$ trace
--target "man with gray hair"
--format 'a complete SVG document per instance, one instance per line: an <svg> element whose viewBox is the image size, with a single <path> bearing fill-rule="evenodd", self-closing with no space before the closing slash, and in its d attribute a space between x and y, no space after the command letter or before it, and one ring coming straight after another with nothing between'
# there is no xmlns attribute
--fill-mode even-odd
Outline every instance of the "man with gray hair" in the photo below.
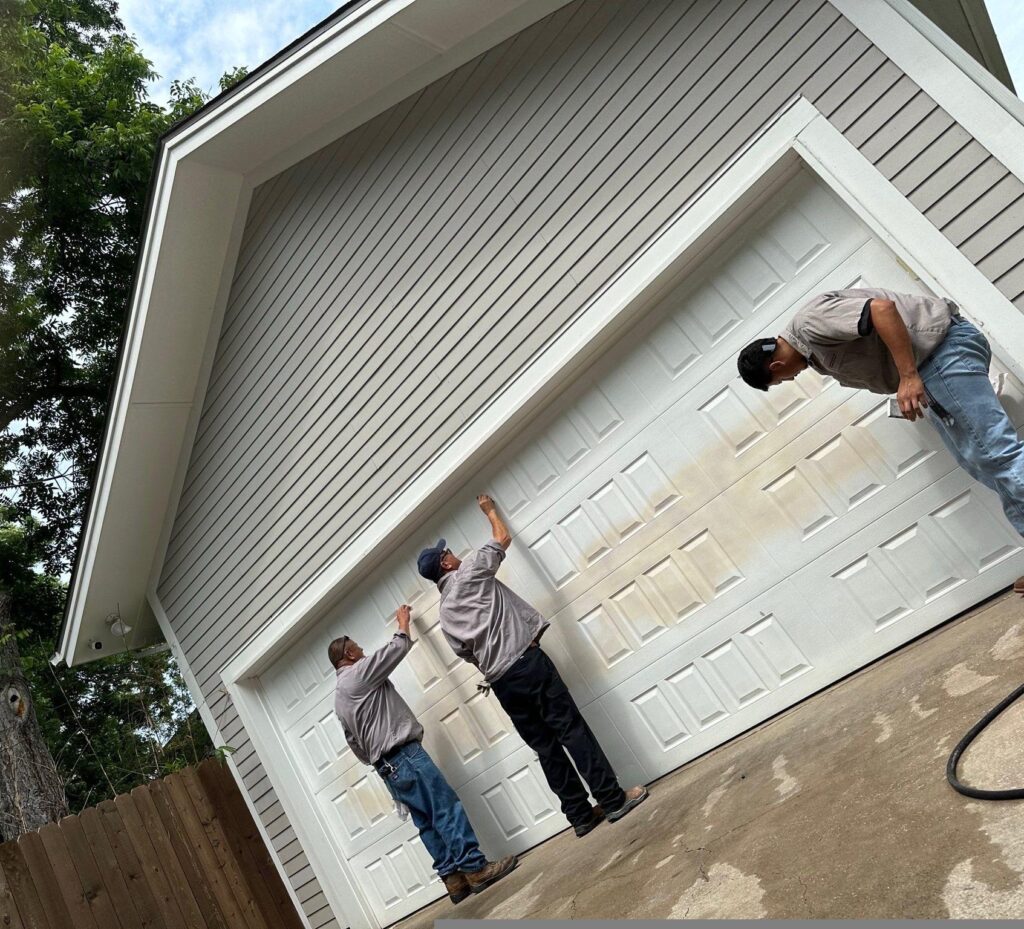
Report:
<svg viewBox="0 0 1024 929"><path fill-rule="evenodd" d="M407 807L452 902L457 904L471 893L478 893L511 872L518 862L514 855L495 862L487 862L460 800L421 744L424 729L388 678L412 648L410 636L411 610L404 604L397 611L398 630L387 644L368 656L348 635L333 639L328 648L328 657L336 672L335 709L348 744L360 762L374 766L395 802Z"/></svg>

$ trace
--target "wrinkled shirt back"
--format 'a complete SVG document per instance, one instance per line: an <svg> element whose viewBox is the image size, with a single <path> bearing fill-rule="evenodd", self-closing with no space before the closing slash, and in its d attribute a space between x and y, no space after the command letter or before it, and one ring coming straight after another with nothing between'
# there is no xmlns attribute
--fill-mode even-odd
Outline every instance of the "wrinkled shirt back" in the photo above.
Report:
<svg viewBox="0 0 1024 929"><path fill-rule="evenodd" d="M443 634L458 656L476 665L489 683L498 679L525 651L532 641L542 635L550 624L539 612L494 576L505 556L505 551L497 541L490 540L467 557L456 571L445 574L438 583L441 596L440 609L440 623Z"/></svg>

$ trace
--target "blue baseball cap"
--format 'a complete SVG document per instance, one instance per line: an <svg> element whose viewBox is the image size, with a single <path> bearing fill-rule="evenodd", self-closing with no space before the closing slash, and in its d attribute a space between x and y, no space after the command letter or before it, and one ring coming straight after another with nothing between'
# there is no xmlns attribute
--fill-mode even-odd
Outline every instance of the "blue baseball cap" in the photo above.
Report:
<svg viewBox="0 0 1024 929"><path fill-rule="evenodd" d="M417 560L417 567L420 575L429 580L436 583L442 575L441 564L441 559L447 548L446 539L440 538L434 547L425 548L420 553Z"/></svg>

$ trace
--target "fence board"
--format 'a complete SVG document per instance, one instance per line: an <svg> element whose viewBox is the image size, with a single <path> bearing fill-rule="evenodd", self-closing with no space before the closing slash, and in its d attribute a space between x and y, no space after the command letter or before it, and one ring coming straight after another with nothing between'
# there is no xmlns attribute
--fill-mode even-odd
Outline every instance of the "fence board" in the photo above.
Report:
<svg viewBox="0 0 1024 929"><path fill-rule="evenodd" d="M214 759L146 785L0 845L0 929L302 929L303 924L229 768Z"/></svg>
<svg viewBox="0 0 1024 929"><path fill-rule="evenodd" d="M174 774L162 779L189 843L216 899L228 925L233 929L248 927L248 923L234 896L186 790L179 776Z"/></svg>
<svg viewBox="0 0 1024 929"><path fill-rule="evenodd" d="M16 901L7 881L2 865L0 865L0 925L6 929L25 929L21 918Z"/></svg>
<svg viewBox="0 0 1024 929"><path fill-rule="evenodd" d="M56 888L57 881L45 850L37 832L23 834L16 840L38 894L42 908L51 927L71 926L71 917L61 895L55 892L42 892L41 888Z"/></svg>
<svg viewBox="0 0 1024 929"><path fill-rule="evenodd" d="M198 929L211 929L180 861L172 840L159 816L150 793L145 787L137 787L130 795L142 829L152 844L154 852L162 866L169 893L172 895L186 925Z"/></svg>
<svg viewBox="0 0 1024 929"><path fill-rule="evenodd" d="M84 891L84 895L99 929L119 929L122 925L110 894L106 887L91 846L79 816L71 816L59 821L58 826Z"/></svg>
<svg viewBox="0 0 1024 929"><path fill-rule="evenodd" d="M163 921L170 929L183 924L184 914L178 905L178 901L172 892L162 863L151 838L146 830L133 800L128 793L115 798L113 802L139 864L140 871L159 910L163 915Z"/></svg>
<svg viewBox="0 0 1024 929"><path fill-rule="evenodd" d="M250 888L241 870L240 863L231 853L230 842L207 794L194 769L185 769L178 774L192 802L198 818L204 829L223 873L252 929L270 929L260 912Z"/></svg>
<svg viewBox="0 0 1024 929"><path fill-rule="evenodd" d="M78 929L99 929L85 894L83 883L76 869L58 824L52 823L41 828L38 835L52 870L58 891L61 895L68 911L71 925Z"/></svg>
<svg viewBox="0 0 1024 929"><path fill-rule="evenodd" d="M254 820L250 814L227 766L217 761L201 763L196 770L198 778L211 802L220 813L220 820L235 858L240 863L249 886L253 888L260 910L273 925L285 929L302 929L302 925L268 854Z"/></svg>
<svg viewBox="0 0 1024 929"><path fill-rule="evenodd" d="M19 912L25 929L63 929L63 927L51 927L47 918L27 865L16 841L11 841L0 845L0 864L6 876L9 887L17 902Z"/></svg>
<svg viewBox="0 0 1024 929"><path fill-rule="evenodd" d="M218 808L223 811L223 822L236 837L237 844L243 849L247 860L251 860L254 874L253 880L266 890L279 926L283 929L302 929L302 922L297 912L280 873L275 867L253 816L227 765L207 762L197 768L201 779L205 778L210 786L211 796Z"/></svg>
<svg viewBox="0 0 1024 929"><path fill-rule="evenodd" d="M121 873L117 859L102 824L98 810L94 808L89 808L81 813L79 817L97 866L97 872L107 892L122 927L142 926L141 916L136 907L124 877Z"/></svg>
<svg viewBox="0 0 1024 929"><path fill-rule="evenodd" d="M178 861L189 885L193 889L196 901L202 912L209 929L229 929L216 897L204 872L197 854L192 846L185 829L175 809L166 785L162 780L148 786L148 795L165 828L168 838L175 850Z"/></svg>

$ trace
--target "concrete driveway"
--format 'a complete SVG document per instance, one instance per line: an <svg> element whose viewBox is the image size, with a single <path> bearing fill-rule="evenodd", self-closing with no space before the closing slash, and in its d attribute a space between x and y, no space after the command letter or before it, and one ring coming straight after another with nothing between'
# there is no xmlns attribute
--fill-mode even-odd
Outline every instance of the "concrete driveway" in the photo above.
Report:
<svg viewBox="0 0 1024 929"><path fill-rule="evenodd" d="M970 725L1024 679L1024 601L1011 594L1001 596L653 784L651 799L618 823L602 825L582 840L565 831L526 855L510 878L453 908L446 898L397 924L403 928L428 927L438 918L946 918L1024 918L1024 801L984 802L962 797L947 786L944 767L951 748ZM980 787L1024 786L1024 703L1021 699L977 741L961 764L961 776Z"/></svg>

